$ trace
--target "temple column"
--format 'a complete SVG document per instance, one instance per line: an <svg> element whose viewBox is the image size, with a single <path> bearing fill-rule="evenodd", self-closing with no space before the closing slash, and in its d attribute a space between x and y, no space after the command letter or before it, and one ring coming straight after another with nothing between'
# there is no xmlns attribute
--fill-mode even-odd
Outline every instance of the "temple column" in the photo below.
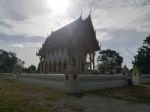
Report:
<svg viewBox="0 0 150 112"><path fill-rule="evenodd" d="M51 72L53 72L53 61L52 59L51 66Z"/></svg>
<svg viewBox="0 0 150 112"><path fill-rule="evenodd" d="M81 56L81 71L83 74L84 70L84 62L85 64L84 59L84 53L82 51Z"/></svg>
<svg viewBox="0 0 150 112"><path fill-rule="evenodd" d="M47 73L47 61L45 61L45 73Z"/></svg>
<svg viewBox="0 0 150 112"><path fill-rule="evenodd" d="M95 70L95 52L93 52L93 70Z"/></svg>
<svg viewBox="0 0 150 112"><path fill-rule="evenodd" d="M43 73L45 73L45 59L43 62Z"/></svg>
<svg viewBox="0 0 150 112"><path fill-rule="evenodd" d="M58 62L56 60L56 74L58 71Z"/></svg>
<svg viewBox="0 0 150 112"><path fill-rule="evenodd" d="M49 66L49 72L52 72L52 63L50 59Z"/></svg>
<svg viewBox="0 0 150 112"><path fill-rule="evenodd" d="M80 51L79 58L79 73L81 73L82 69L82 61L81 56L82 56Z"/></svg>
<svg viewBox="0 0 150 112"><path fill-rule="evenodd" d="M40 60L40 73L42 73L42 62Z"/></svg>
<svg viewBox="0 0 150 112"><path fill-rule="evenodd" d="M61 73L63 73L63 61L61 59Z"/></svg>
<svg viewBox="0 0 150 112"><path fill-rule="evenodd" d="M49 61L48 59L47 66L47 73L49 73Z"/></svg>
<svg viewBox="0 0 150 112"><path fill-rule="evenodd" d="M39 64L40 68L39 66L40 70L40 73L42 73L42 60L40 58L40 66Z"/></svg>
<svg viewBox="0 0 150 112"><path fill-rule="evenodd" d="M69 63L69 58L67 58L66 62L67 60L67 65L65 69L67 70L69 66L70 62Z"/></svg>
<svg viewBox="0 0 150 112"><path fill-rule="evenodd" d="M58 72L62 73L62 62L60 60L60 64L59 67L60 71Z"/></svg>
<svg viewBox="0 0 150 112"><path fill-rule="evenodd" d="M91 53L89 54L90 64L90 70L92 70L92 62L91 57Z"/></svg>
<svg viewBox="0 0 150 112"><path fill-rule="evenodd" d="M86 62L86 54L84 54L84 72L86 72L86 65L87 67Z"/></svg>

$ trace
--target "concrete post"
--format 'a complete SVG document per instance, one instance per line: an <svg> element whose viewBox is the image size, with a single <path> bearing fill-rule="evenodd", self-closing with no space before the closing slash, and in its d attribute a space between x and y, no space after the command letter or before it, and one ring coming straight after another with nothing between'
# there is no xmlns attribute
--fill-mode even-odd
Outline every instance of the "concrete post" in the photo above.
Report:
<svg viewBox="0 0 150 112"><path fill-rule="evenodd" d="M132 75L132 79L133 85L139 85L140 83L140 73L138 69L137 68L136 66L133 70Z"/></svg>
<svg viewBox="0 0 150 112"><path fill-rule="evenodd" d="M139 85L140 83L140 74L138 73L133 73L132 75L132 79L133 85Z"/></svg>
<svg viewBox="0 0 150 112"><path fill-rule="evenodd" d="M76 90L77 92L77 86L78 82L77 84L78 78L78 77L74 70L73 71L73 67L70 65L68 65L68 67L66 71L65 72L65 80L64 84L66 92L71 93L75 92Z"/></svg>

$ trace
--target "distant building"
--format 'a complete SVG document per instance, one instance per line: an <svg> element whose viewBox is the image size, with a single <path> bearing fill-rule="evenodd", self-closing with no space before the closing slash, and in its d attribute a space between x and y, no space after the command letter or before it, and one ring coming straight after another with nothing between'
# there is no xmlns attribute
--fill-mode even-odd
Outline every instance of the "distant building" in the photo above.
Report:
<svg viewBox="0 0 150 112"><path fill-rule="evenodd" d="M95 51L98 51L100 48L98 44L98 42L96 38L96 33L93 27L92 20L91 22L91 17L90 15L85 19L83 21L82 17L81 17L69 24L51 33L47 38L42 46L42 47L37 54L40 58L39 69L41 73L63 73L70 67L77 73L83 73L86 71L87 55L89 58L90 66L90 70L95 69L95 64L94 59L95 55Z"/></svg>

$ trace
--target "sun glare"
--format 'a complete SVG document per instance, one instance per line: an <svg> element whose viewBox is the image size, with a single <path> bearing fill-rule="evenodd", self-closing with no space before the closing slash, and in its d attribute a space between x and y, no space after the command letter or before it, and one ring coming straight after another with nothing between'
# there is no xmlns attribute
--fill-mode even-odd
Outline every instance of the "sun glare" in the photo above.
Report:
<svg viewBox="0 0 150 112"><path fill-rule="evenodd" d="M58 14L62 14L66 13L66 11L69 5L69 1L67 0L47 0L47 4L48 8L52 10L54 12L52 13Z"/></svg>

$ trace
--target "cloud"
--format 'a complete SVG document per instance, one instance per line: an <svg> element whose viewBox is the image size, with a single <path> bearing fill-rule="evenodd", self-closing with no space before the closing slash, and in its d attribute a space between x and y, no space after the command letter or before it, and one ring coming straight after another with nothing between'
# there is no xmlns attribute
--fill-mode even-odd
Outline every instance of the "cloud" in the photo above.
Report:
<svg viewBox="0 0 150 112"><path fill-rule="evenodd" d="M120 53L121 57L122 55L124 59L124 64L127 64L130 68L131 66L131 62L135 59L133 58L137 53L137 49L142 46L143 40L150 34L147 32L140 32L134 29L117 29L113 30L112 28L112 30L110 28L109 32L102 38L108 37L107 38L109 37L109 40L102 40L100 43L102 47L102 51L104 49L109 49L107 48L114 50L115 50Z"/></svg>
<svg viewBox="0 0 150 112"><path fill-rule="evenodd" d="M16 44L8 45L8 47L19 48L32 48L30 47L38 48L42 46L42 43L24 43L20 44Z"/></svg>
<svg viewBox="0 0 150 112"><path fill-rule="evenodd" d="M131 47L136 45L138 46L140 46L136 44L142 43L143 39L147 37L146 36L150 35L149 34L148 32L141 32L134 29L117 29L113 30L110 30L107 34L107 35L102 38L109 37L111 42L107 41L102 41L102 43L106 43L105 44L109 42L109 45L112 46L116 46L116 45L120 47Z"/></svg>
<svg viewBox="0 0 150 112"><path fill-rule="evenodd" d="M51 10L47 10L45 6L46 1L45 3L44 1L46 0L42 0L42 3L41 0L32 0L28 1L24 0L12 0L14 1L6 0L1 0L0 3L0 17L6 19L6 18L9 19L18 20L20 21L25 19L31 16L33 16L45 13L46 12Z"/></svg>
<svg viewBox="0 0 150 112"><path fill-rule="evenodd" d="M63 15L61 14L54 14L51 9L47 4L47 0L29 0L31 1L23 0L0 0L0 47L9 50L16 52L23 59L27 62L27 65L33 61L30 60L34 60L33 64L37 58L35 55L35 53L40 45L40 44L44 42L46 36L49 35L52 30L54 31L59 28L73 21L79 17L82 11L83 18L87 17L91 9L92 9L91 15L94 27L97 33L97 37L100 41L103 49L109 48L116 50L124 57L125 63L131 66L131 62L133 58L132 58L136 53L137 48L141 46L143 39L149 34L150 30L150 0L108 0L70 0L70 6L67 10L67 13ZM27 58L27 53L32 59ZM25 51L27 52L23 52L22 49Z"/></svg>
<svg viewBox="0 0 150 112"><path fill-rule="evenodd" d="M21 44L15 44L13 45L9 45L9 47L19 48L23 48L25 47Z"/></svg>
<svg viewBox="0 0 150 112"><path fill-rule="evenodd" d="M0 22L0 27L1 25L6 27L10 29L12 28L12 26L4 21L2 19Z"/></svg>
<svg viewBox="0 0 150 112"><path fill-rule="evenodd" d="M38 36L21 35L12 35L0 34L0 49L4 49L8 51L15 52L17 54L17 58L18 57L24 61L25 61L25 66L30 66L32 64L38 65L39 61L39 59L36 55L37 50L38 51L45 39L45 38Z"/></svg>
<svg viewBox="0 0 150 112"><path fill-rule="evenodd" d="M44 42L44 37L36 36L22 35L9 35L0 33L0 37L1 43L2 41L4 45L18 43L23 43L30 42L37 43L42 42L40 43Z"/></svg>

